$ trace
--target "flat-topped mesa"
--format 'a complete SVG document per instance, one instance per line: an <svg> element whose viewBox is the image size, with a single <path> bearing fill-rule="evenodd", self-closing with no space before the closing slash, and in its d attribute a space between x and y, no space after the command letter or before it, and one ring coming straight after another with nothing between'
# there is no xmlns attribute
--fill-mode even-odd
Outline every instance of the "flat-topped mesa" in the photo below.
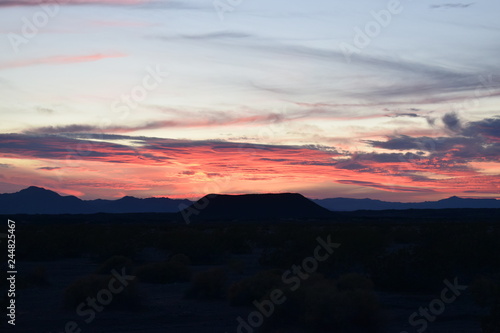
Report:
<svg viewBox="0 0 500 333"><path fill-rule="evenodd" d="M268 194L252 194L236 195L210 194L205 196L180 212L184 220L208 220L212 221L219 220L243 220L247 221L262 220L288 220L321 219L333 217L335 214L297 193L272 193Z"/></svg>

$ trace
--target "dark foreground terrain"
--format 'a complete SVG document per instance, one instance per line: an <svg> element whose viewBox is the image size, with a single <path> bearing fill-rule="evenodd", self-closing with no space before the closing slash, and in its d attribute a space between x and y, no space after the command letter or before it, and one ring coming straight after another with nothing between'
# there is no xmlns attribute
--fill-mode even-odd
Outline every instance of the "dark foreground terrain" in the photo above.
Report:
<svg viewBox="0 0 500 333"><path fill-rule="evenodd" d="M174 214L25 215L1 216L5 223L10 219L16 222L16 332L250 332L479 332L499 332L500 305L500 210L474 209L453 210L367 211L344 213L330 220L212 221L208 224L201 221L187 225ZM3 315L1 330L13 330ZM3 277L0 285L3 292L10 288ZM7 296L0 300L5 309ZM6 238L0 238L4 250ZM4 264L2 274L8 270Z"/></svg>

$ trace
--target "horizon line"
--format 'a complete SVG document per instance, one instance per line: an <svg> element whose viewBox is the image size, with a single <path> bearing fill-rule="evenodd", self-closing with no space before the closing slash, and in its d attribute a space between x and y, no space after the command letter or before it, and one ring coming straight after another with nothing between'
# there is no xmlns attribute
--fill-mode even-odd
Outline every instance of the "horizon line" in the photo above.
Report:
<svg viewBox="0 0 500 333"><path fill-rule="evenodd" d="M130 195L126 195L120 198L108 199L99 198L91 199L83 199L75 195L68 195L62 194L57 191L43 187L32 185L15 192L8 192L0 193L0 195L5 194L15 194L28 189L32 187L41 189L53 192L63 197L69 197L73 196L83 201L104 200L114 201L122 199L126 197L131 197L137 199L159 199L164 198L172 200L187 200L195 202L195 201L199 200L208 195L226 195L235 196L242 195L246 195L285 194L298 194L310 200L344 199L359 200L370 200L391 203L402 203L406 204L415 203L436 202L442 200L453 198L480 200L489 199L495 200L499 200L498 198L490 197L463 197L455 196L445 197L432 201L427 200L423 201L410 201L406 202L398 201L388 201L377 199L370 198L366 197L364 198L342 197L335 197L315 198L304 195L299 192L271 192L249 193L208 193L203 195L196 199L182 198L173 198L166 196L138 197Z"/></svg>

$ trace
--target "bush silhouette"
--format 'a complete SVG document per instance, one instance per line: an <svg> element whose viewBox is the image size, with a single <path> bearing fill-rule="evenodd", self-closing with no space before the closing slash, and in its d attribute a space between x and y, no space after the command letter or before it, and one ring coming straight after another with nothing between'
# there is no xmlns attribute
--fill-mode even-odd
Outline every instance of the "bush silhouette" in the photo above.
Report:
<svg viewBox="0 0 500 333"><path fill-rule="evenodd" d="M360 274L353 273L342 275L337 281L329 279L318 273L309 274L307 278L301 280L299 288L292 288L292 285L283 282L281 270L269 270L257 274L232 285L229 290L229 300L232 305L251 305L254 301L261 302L269 299L271 290L278 289L282 291L284 302L274 306L273 313L264 323L263 329L269 331L279 329L287 329L295 327L299 327L310 330L341 332L380 332L383 325L382 315L378 300L373 290L373 282Z"/></svg>
<svg viewBox="0 0 500 333"><path fill-rule="evenodd" d="M164 283L185 282L190 280L192 273L190 268L186 265L181 263L173 262L159 262L157 263L149 263L141 266L136 269L135 274L141 282L152 283Z"/></svg>
<svg viewBox="0 0 500 333"><path fill-rule="evenodd" d="M191 264L191 260L187 255L180 253L173 255L169 260L170 263L181 264L181 265L190 266L192 263Z"/></svg>
<svg viewBox="0 0 500 333"><path fill-rule="evenodd" d="M253 276L242 280L231 285L228 294L229 303L234 306L247 305L251 305L253 301L267 297L270 292L275 289L283 288L282 275L282 270L274 269L260 272Z"/></svg>
<svg viewBox="0 0 500 333"><path fill-rule="evenodd" d="M245 268L245 263L244 261L239 259L233 258L228 261L227 266L233 271L238 274L242 274L244 272Z"/></svg>
<svg viewBox="0 0 500 333"><path fill-rule="evenodd" d="M360 274L354 273L351 273L340 276L337 282L337 288L342 291L353 291L358 290L373 291L373 282L367 278Z"/></svg>
<svg viewBox="0 0 500 333"><path fill-rule="evenodd" d="M482 333L500 333L500 285L495 281L486 277L482 277L477 279L470 285L469 290L475 301L479 306L489 308L490 315L483 317L481 321Z"/></svg>
<svg viewBox="0 0 500 333"><path fill-rule="evenodd" d="M191 283L191 287L187 290L186 295L187 298L207 299L211 299L222 298L224 295L224 289L227 278L225 271L221 268L212 268L212 269L194 274Z"/></svg>
<svg viewBox="0 0 500 333"><path fill-rule="evenodd" d="M83 303L87 303L89 298L96 298L99 292L103 290L109 290L110 281L116 277L109 275L90 275L75 281L64 290L63 297L63 306L67 309L74 309ZM140 299L137 284L137 279L128 282L128 285L124 286L123 290L119 293L113 294L113 298L110 304L106 306L106 308L113 309L137 309L140 305Z"/></svg>
<svg viewBox="0 0 500 333"><path fill-rule="evenodd" d="M105 261L96 269L95 274L111 274L112 270L121 271L124 267L127 274L133 272L133 261L128 258L124 256L118 256L116 255L111 257Z"/></svg>
<svg viewBox="0 0 500 333"><path fill-rule="evenodd" d="M45 266L40 266L40 265L35 267L30 271L26 277L26 282L28 286L40 287L44 287L50 285L47 275Z"/></svg>

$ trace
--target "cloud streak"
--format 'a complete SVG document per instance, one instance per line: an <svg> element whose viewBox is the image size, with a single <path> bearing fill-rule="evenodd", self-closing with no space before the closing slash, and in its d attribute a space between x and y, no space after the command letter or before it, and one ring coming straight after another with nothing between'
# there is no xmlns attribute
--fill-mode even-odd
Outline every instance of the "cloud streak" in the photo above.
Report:
<svg viewBox="0 0 500 333"><path fill-rule="evenodd" d="M53 4L64 5L122 5L120 6L127 5L127 6L134 5L139 5L150 2L149 0L0 0L0 7L11 7L30 6L34 6L47 4L49 5Z"/></svg>
<svg viewBox="0 0 500 333"><path fill-rule="evenodd" d="M459 8L467 8L475 4L476 3L446 3L448 4L436 5L431 5L430 7L435 9L440 8L448 9Z"/></svg>
<svg viewBox="0 0 500 333"><path fill-rule="evenodd" d="M20 60L2 64L0 64L0 70L40 65L44 65L48 64L53 65L63 65L68 64L79 63L92 62L110 58L114 58L125 57L127 54L119 53L111 53L105 54L99 53L97 54L84 55L74 56L55 56L43 58L26 60Z"/></svg>
<svg viewBox="0 0 500 333"><path fill-rule="evenodd" d="M184 118L180 119L159 120L151 121L136 125L109 125L103 126L87 124L76 124L53 126L36 127L24 130L25 133L42 134L75 133L91 133L95 132L106 133L129 133L138 131L171 128L206 128L226 126L251 126L275 124L279 123L295 121L303 119L334 119L338 120L353 119L336 113L322 110L302 110L284 113L264 113L260 114L256 113L235 115L235 111L229 112L206 112L203 114L192 113L192 117L186 117L188 112L180 110L167 110L168 113L183 114ZM375 116L360 116L359 119L368 119L386 116L384 115L379 115Z"/></svg>
<svg viewBox="0 0 500 333"><path fill-rule="evenodd" d="M366 141L375 149L372 153L339 150L332 147L284 145L271 145L208 140L202 141L166 139L162 138L108 134L81 134L77 133L57 134L0 134L0 158L59 161L60 166L40 167L37 170L50 171L50 175L63 172L66 167L86 166L84 169L113 170L117 167L108 168L110 164L119 164L120 174L132 170L138 181L134 186L156 183L161 179L176 184L186 193L200 193L200 187L219 179L231 179L226 188L236 188L240 191L251 190L274 184L283 190L283 184L308 184L313 187L327 182L372 189L377 191L405 193L410 196L475 190L484 193L496 193L498 182L493 175L482 174L481 163L499 163L500 145L489 139L492 134L496 136L497 120L488 118L481 121L465 123L463 133L471 132L475 135L437 138L402 136L389 138L385 141ZM151 168L160 168L164 174L148 177ZM379 149L398 151L387 153ZM173 176L165 178L165 171Z"/></svg>

